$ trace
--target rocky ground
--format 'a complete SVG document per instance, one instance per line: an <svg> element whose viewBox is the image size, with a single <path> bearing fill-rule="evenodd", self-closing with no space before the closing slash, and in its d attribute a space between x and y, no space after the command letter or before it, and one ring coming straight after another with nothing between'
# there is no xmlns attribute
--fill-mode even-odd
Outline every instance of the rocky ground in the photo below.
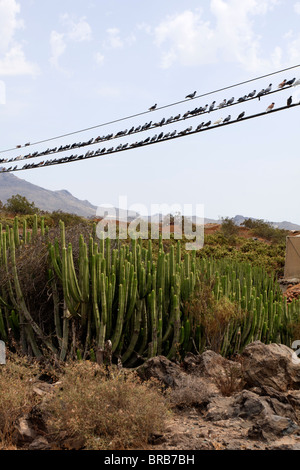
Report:
<svg viewBox="0 0 300 470"><path fill-rule="evenodd" d="M143 379L155 378L160 381L170 397L174 410L170 416L164 433L157 433L151 436L148 449L159 450L300 450L300 361L294 351L283 345L275 344L266 345L258 341L248 345L240 356L230 361L211 351L207 351L200 355L188 354L181 364L176 364L161 356L150 359L136 370ZM57 449L75 450L84 449L84 442L80 439L63 439L55 443L48 441L42 407L32 409L31 413L21 418L16 426L15 437L16 447L30 450ZM45 398L60 385L39 381L33 385L36 393Z"/></svg>

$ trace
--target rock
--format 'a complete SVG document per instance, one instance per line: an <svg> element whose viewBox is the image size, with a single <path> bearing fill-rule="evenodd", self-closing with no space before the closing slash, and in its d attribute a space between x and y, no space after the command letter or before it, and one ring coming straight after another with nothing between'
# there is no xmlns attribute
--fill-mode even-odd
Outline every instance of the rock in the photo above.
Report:
<svg viewBox="0 0 300 470"><path fill-rule="evenodd" d="M300 389L300 359L296 358L293 350L284 345L274 343L266 345L258 341L247 345L241 356L242 362L242 371L247 387L270 387L275 390L281 392L285 392L290 389Z"/></svg>
<svg viewBox="0 0 300 470"><path fill-rule="evenodd" d="M51 448L51 447L46 438L45 438L41 436L34 439L34 441L28 446L28 450L50 450Z"/></svg>
<svg viewBox="0 0 300 470"><path fill-rule="evenodd" d="M138 376L144 380L149 380L150 378L154 378L158 380L166 386L173 388L177 386L182 382L182 378L183 374L179 366L169 360L163 356L158 356L150 359L136 369Z"/></svg>
<svg viewBox="0 0 300 470"><path fill-rule="evenodd" d="M15 424L15 429L13 437L13 442L18 446L23 446L24 444L32 442L36 437L37 436L35 431L32 427L31 424L30 419L27 415L18 419L16 425Z"/></svg>

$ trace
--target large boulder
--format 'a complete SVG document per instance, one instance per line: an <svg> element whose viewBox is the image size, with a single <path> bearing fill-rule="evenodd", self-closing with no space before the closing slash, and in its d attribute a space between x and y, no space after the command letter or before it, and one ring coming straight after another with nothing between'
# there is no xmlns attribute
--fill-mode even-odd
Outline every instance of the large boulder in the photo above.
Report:
<svg viewBox="0 0 300 470"><path fill-rule="evenodd" d="M293 350L284 345L274 343L266 345L259 341L255 341L247 346L241 355L243 376L248 388L257 387L268 387L281 392L286 392L289 390L295 390L300 389L300 361Z"/></svg>

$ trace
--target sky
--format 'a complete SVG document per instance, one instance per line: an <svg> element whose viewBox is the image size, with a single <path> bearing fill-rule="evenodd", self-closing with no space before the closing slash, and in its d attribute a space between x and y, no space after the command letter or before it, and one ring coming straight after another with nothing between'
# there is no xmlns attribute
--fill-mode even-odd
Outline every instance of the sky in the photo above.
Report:
<svg viewBox="0 0 300 470"><path fill-rule="evenodd" d="M50 0L0 0L0 150L7 149L92 127L147 111L155 103L160 107L183 100L188 93L203 94L300 64L300 2L293 0L171 0L144 2L136 0ZM89 160L63 165L16 172L17 177L51 190L67 190L76 197L96 205L112 205L140 211L145 215L155 212L158 205L188 207L195 214L198 206L203 206L206 218L233 217L237 214L272 221L289 221L300 224L299 197L300 166L299 153L299 107L294 108L217 129ZM244 95L272 84L274 90L283 79L300 78L300 67L241 86L137 117L31 147L31 151L38 151L120 131L152 120L157 121L212 102ZM274 98L276 108L285 105L288 97L293 93L293 102L300 101L300 87L279 93L207 115L203 119L199 116L169 128L179 130L191 125L195 128L202 120L224 118L231 112L233 119L245 109L247 114L263 112ZM152 130L130 140L142 139L157 132ZM10 158L19 155L20 151L15 150L4 155ZM125 138L112 145L130 141Z"/></svg>

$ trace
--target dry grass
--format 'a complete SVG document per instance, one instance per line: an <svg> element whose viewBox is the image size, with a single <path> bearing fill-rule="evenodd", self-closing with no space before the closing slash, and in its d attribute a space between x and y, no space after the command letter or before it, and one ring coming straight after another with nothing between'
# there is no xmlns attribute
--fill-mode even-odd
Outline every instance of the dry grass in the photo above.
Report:
<svg viewBox="0 0 300 470"><path fill-rule="evenodd" d="M74 437L83 437L86 442L85 449L108 450L145 448L152 433L162 430L168 413L165 399L157 386L152 383L142 383L133 371L120 371L112 372L108 378L105 370L93 363L87 361L67 366L64 375L61 388L47 404L47 413L50 417L48 423L49 429L54 439L59 439L59 435Z"/></svg>
<svg viewBox="0 0 300 470"><path fill-rule="evenodd" d="M0 388L1 392L0 409L0 449L8 449L12 444L12 437L14 429L14 425L18 418L25 413L29 412L37 401L37 397L33 395L32 386L32 380L38 373L38 367L37 365L15 355L10 355L7 360L7 364L0 366Z"/></svg>

